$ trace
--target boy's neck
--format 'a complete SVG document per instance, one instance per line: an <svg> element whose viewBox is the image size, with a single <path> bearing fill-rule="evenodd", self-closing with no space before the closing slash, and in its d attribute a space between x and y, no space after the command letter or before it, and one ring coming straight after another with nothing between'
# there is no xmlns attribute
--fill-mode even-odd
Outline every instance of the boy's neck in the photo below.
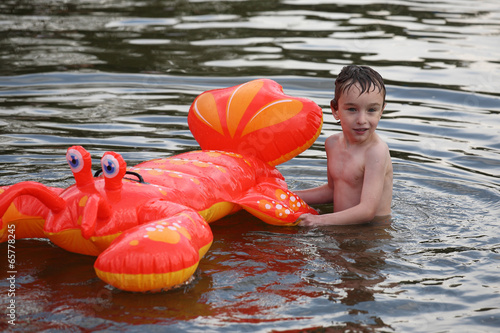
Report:
<svg viewBox="0 0 500 333"><path fill-rule="evenodd" d="M367 139L360 142L355 140L349 140L347 136L343 133L341 133L341 138L342 144L345 149L349 149L355 147L361 147L369 145L374 142L377 141L378 136L376 132L373 132Z"/></svg>

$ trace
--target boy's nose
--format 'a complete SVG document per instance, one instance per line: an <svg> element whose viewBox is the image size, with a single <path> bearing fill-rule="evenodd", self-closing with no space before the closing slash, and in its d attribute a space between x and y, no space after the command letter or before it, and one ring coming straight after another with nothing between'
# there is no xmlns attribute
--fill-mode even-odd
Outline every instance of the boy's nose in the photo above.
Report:
<svg viewBox="0 0 500 333"><path fill-rule="evenodd" d="M365 112L360 112L359 111L357 120L358 124L364 124L366 121L366 117Z"/></svg>

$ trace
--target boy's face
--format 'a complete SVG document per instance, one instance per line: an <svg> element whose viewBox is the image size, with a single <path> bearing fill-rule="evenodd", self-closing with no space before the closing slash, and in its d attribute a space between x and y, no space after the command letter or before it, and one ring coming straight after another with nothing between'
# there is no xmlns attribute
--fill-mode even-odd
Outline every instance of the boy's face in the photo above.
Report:
<svg viewBox="0 0 500 333"><path fill-rule="evenodd" d="M340 120L343 132L347 139L353 142L361 143L371 138L376 129L385 107L383 93L376 88L370 87L371 88L360 95L360 87L356 83L343 93L337 102L336 109L332 102L332 111L336 120Z"/></svg>

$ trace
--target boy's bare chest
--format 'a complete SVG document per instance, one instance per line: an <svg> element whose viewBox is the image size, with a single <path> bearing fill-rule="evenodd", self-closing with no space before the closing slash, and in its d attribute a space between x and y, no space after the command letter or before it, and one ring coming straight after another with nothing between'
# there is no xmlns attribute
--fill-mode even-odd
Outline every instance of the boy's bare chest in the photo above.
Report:
<svg viewBox="0 0 500 333"><path fill-rule="evenodd" d="M328 169L331 177L334 183L345 183L355 187L363 183L364 173L364 163L362 159L358 156L354 156L348 153L339 153L331 157L328 163Z"/></svg>

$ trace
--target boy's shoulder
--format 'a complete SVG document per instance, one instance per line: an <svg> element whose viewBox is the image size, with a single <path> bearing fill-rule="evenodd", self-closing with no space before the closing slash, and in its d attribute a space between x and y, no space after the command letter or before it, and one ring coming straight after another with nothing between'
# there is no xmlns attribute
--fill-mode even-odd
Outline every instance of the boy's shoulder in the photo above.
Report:
<svg viewBox="0 0 500 333"><path fill-rule="evenodd" d="M326 138L325 142L325 146L331 145L339 141L343 134L341 133L336 133Z"/></svg>
<svg viewBox="0 0 500 333"><path fill-rule="evenodd" d="M368 145L366 150L365 152L367 157L377 158L380 156L386 156L390 154L389 152L389 148L386 142L383 140L375 133L376 137L376 140L373 140L370 145Z"/></svg>
<svg viewBox="0 0 500 333"><path fill-rule="evenodd" d="M381 149L388 150L389 150L388 144L376 133L374 133L376 139L374 143L374 147L375 146Z"/></svg>

